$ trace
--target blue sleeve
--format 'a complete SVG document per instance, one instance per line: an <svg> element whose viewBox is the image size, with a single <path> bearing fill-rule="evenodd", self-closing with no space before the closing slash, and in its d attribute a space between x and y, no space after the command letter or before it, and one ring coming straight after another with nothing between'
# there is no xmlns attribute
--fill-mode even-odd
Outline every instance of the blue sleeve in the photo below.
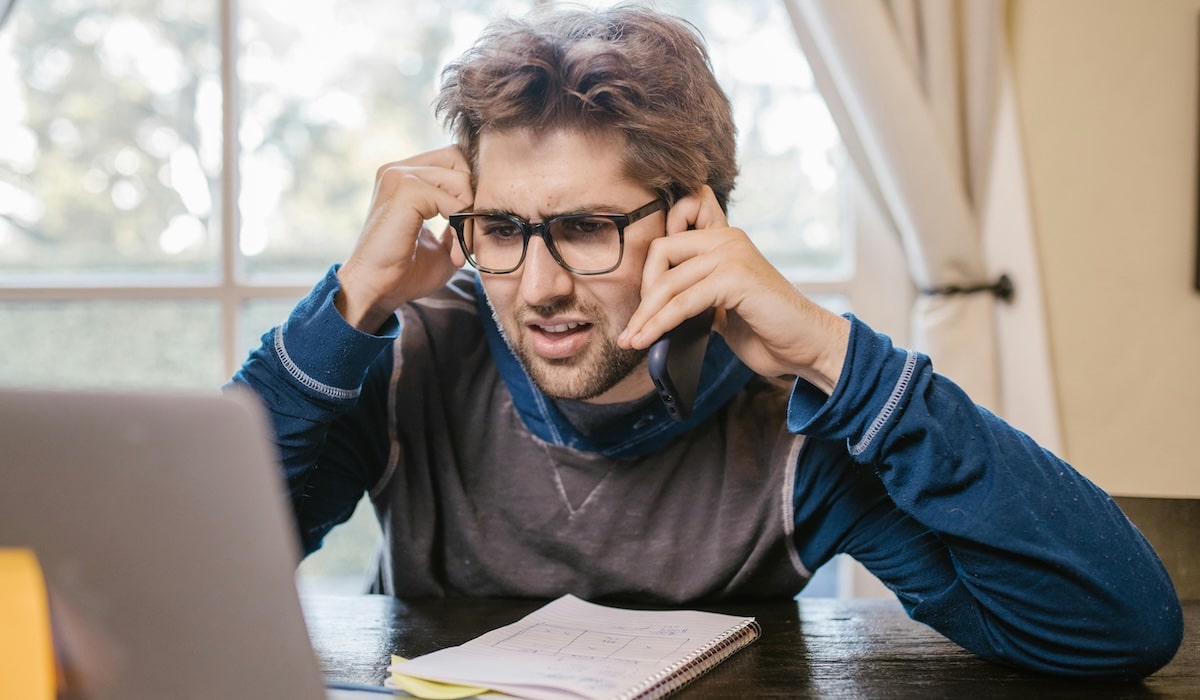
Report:
<svg viewBox="0 0 1200 700"><path fill-rule="evenodd" d="M248 386L260 396L270 416L305 555L317 549L328 530L349 518L364 492L374 484L387 459L386 392L391 364L391 352L384 352L399 335L399 323L394 315L376 336L362 333L345 322L333 303L339 288L335 266L294 309L283 324L267 332L233 379L233 383Z"/></svg>
<svg viewBox="0 0 1200 700"><path fill-rule="evenodd" d="M926 623L971 652L993 661L1060 675L1099 678L1142 678L1170 661L1182 641L1182 613L1176 593L1158 556L1109 496L1059 458L969 399L955 383L934 373L929 358L894 346L853 317L846 366L832 397L802 381L797 382L788 409L789 430L809 436L798 466L796 490L796 540L803 562L815 567L841 551L855 557L894 591L912 618Z"/></svg>

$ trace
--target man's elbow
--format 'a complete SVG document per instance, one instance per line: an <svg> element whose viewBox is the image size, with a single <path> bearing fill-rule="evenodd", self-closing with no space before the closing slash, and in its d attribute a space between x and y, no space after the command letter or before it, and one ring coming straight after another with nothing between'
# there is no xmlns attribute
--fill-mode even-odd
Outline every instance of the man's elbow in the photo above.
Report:
<svg viewBox="0 0 1200 700"><path fill-rule="evenodd" d="M1140 679L1150 675L1165 666L1172 660L1182 644L1184 629L1182 609L1177 599L1171 599L1154 608L1143 610L1125 636L1126 661L1119 665L1116 676L1132 680Z"/></svg>
<svg viewBox="0 0 1200 700"><path fill-rule="evenodd" d="M1010 660L1033 670L1058 676L1103 681L1134 681L1142 679L1159 670L1170 662L1182 644L1184 627L1182 610L1178 600L1173 597L1158 604L1124 612L1112 610L1102 626L1081 625L1081 629L1075 631L1076 639L1068 651L1058 644L1053 644L1053 651L1046 646L1041 653L1032 648Z"/></svg>

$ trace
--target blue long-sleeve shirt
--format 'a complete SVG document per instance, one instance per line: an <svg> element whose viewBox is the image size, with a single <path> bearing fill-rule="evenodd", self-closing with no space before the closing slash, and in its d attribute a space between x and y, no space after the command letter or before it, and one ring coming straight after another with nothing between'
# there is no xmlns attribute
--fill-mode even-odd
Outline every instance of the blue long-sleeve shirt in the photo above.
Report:
<svg viewBox="0 0 1200 700"><path fill-rule="evenodd" d="M786 402L786 430L805 436L792 469L790 541L802 567L812 572L836 554L847 553L862 563L896 594L908 613L982 658L1040 671L1086 677L1133 678L1151 673L1171 659L1182 639L1182 615L1172 584L1153 550L1106 494L1057 457L970 400L953 382L935 373L927 356L898 348L854 318L844 371L831 397L798 380ZM396 396L393 345L400 342L400 323L393 319L375 336L348 327L332 305L338 283L332 270L282 326L271 331L234 379L260 392L272 416L305 547L313 551L330 528L347 518L364 492L380 488L387 465L396 463L389 416L398 415L394 402L434 400L431 396ZM650 455L693 438L695 430L744 390L752 375L715 336L704 370L697 411L686 425L633 414L598 433L582 434L532 385L499 336L478 287L462 281L440 303L476 309L463 316L482 326L486 342L470 348L432 347L439 339L422 337L434 353L473 352L496 366L524 430L546 444L618 461Z"/></svg>

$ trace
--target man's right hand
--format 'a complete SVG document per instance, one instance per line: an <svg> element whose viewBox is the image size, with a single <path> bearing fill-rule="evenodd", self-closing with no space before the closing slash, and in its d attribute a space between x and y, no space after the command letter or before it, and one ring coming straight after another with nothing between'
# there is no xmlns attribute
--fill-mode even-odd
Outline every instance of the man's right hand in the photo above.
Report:
<svg viewBox="0 0 1200 700"><path fill-rule="evenodd" d="M405 160L384 165L377 172L374 193L362 232L351 255L337 272L341 288L335 301L336 307L348 323L367 333L375 333L395 310L406 302L426 296L442 286L465 261L449 228L439 238L423 224L438 215L446 216L467 209L473 202L469 166L457 147L451 146L424 153Z"/></svg>

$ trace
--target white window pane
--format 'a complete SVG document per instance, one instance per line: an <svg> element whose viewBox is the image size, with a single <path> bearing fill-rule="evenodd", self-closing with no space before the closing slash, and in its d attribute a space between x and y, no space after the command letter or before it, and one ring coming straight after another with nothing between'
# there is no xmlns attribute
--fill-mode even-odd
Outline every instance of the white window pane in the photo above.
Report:
<svg viewBox="0 0 1200 700"><path fill-rule="evenodd" d="M299 299L283 298L265 298L250 301L243 304L239 311L237 327L236 354L239 364L247 357L248 353L261 345L263 334L284 322Z"/></svg>
<svg viewBox="0 0 1200 700"><path fill-rule="evenodd" d="M343 594L359 594L369 590L370 578L382 538L381 530L369 499L364 495L350 519L337 527L327 535L321 549L304 559L297 570L298 584L305 593Z"/></svg>
<svg viewBox="0 0 1200 700"><path fill-rule="evenodd" d="M46 273L213 272L218 262L221 98L215 2L112 0L85 3L72 0L19 1L0 35L0 226L0 274Z"/></svg>
<svg viewBox="0 0 1200 700"><path fill-rule="evenodd" d="M0 385L30 387L69 387L135 389L218 389L224 381L220 347L219 305L212 301L91 301L45 302L0 302L0 328L4 329L0 350Z"/></svg>
<svg viewBox="0 0 1200 700"><path fill-rule="evenodd" d="M290 0L242 0L239 30L242 89L239 140L241 148L240 247L248 273L303 272L318 274L350 253L365 218L377 167L450 142L433 114L433 102L443 64L469 46L490 18L507 12L522 13L532 6L530 1L456 0L398 5L390 0L351 0L295 3Z"/></svg>

